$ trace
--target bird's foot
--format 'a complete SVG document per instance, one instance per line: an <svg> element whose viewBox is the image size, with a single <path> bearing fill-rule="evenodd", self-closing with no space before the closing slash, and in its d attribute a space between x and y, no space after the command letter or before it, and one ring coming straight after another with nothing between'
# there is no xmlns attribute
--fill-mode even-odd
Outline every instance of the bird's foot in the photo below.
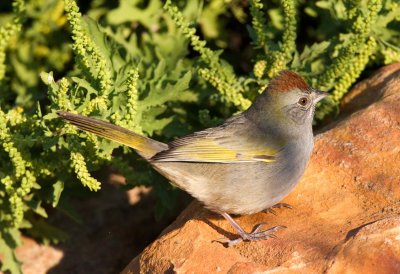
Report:
<svg viewBox="0 0 400 274"><path fill-rule="evenodd" d="M276 213L274 209L275 208L285 208L292 209L292 206L286 203L279 203L275 205L262 211L262 212L267 213L271 213L275 215L276 215Z"/></svg>
<svg viewBox="0 0 400 274"><path fill-rule="evenodd" d="M255 241L264 240L270 238L277 238L277 236L272 232L275 232L281 229L286 228L285 226L276 226L260 232L261 228L266 224L262 223L255 226L251 233L249 233L242 231L239 232L240 237L236 239L231 240L227 238L216 240L217 241L229 247L233 246L242 242L243 241Z"/></svg>

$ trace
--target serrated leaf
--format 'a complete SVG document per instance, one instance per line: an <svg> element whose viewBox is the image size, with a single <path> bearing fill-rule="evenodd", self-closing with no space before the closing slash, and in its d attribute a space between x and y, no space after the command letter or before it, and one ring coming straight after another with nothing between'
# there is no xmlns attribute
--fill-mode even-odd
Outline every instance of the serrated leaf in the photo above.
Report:
<svg viewBox="0 0 400 274"><path fill-rule="evenodd" d="M112 42L108 42L106 38L106 34L101 30L98 23L89 17L85 16L87 17L83 17L83 25L92 40L95 44L100 53L104 58L103 60L107 62L107 68L110 72L113 68L111 62L111 57L115 51L115 50L112 46Z"/></svg>
<svg viewBox="0 0 400 274"><path fill-rule="evenodd" d="M90 83L85 79L77 77L71 77L72 81L78 84L78 87L81 87L87 90L88 94L87 92L88 95L93 94L98 94L98 91L94 88L92 87L91 83Z"/></svg>
<svg viewBox="0 0 400 274"><path fill-rule="evenodd" d="M160 119L153 118L155 119L151 118L146 119L146 121L141 124L143 131L147 133L147 134L151 136L155 133L154 132L163 128L167 125L172 122L173 118L171 117L168 118L158 118Z"/></svg>
<svg viewBox="0 0 400 274"><path fill-rule="evenodd" d="M163 81L158 83L157 89L151 90L146 98L140 101L139 108L141 111L151 108L150 107L162 105L168 101L178 100L182 92L188 89L189 83L191 79L191 72L187 71L182 77L178 79L175 83L167 81Z"/></svg>
<svg viewBox="0 0 400 274"><path fill-rule="evenodd" d="M314 43L311 47L307 46L305 47L303 51L300 55L299 59L303 61L306 60L313 59L317 57L326 52L327 48L329 47L330 43L329 41L325 41L318 43Z"/></svg>

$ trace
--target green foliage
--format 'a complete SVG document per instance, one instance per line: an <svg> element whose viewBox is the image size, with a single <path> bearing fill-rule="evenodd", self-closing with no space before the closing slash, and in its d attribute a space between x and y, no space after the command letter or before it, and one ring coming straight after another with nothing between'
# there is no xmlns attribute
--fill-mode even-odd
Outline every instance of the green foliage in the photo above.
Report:
<svg viewBox="0 0 400 274"><path fill-rule="evenodd" d="M271 78L283 69L292 69L305 76L312 85L331 92L330 99L323 102L316 113L317 121L336 114L341 99L357 79L371 68L400 61L400 6L396 0L341 0L301 1L291 0L271 1L249 0L248 4L239 0L182 1L140 0L121 0L117 6L110 6L106 0L88 1L80 9L74 0L16 0L9 4L1 1L0 29L0 252L3 256L1 271L21 272L14 250L20 243L20 230L49 243L67 238L64 234L44 221L49 207L58 207L65 211L68 207L61 199L85 188L96 191L102 186L93 173L108 164L126 176L130 188L140 184L152 185L160 201L157 207L161 213L171 204L175 193L131 151L117 144L80 131L57 118L56 111L62 109L103 119L157 139L166 141L204 127L213 126L234 113L246 109L258 93L263 91ZM82 16L82 9L89 16Z"/></svg>

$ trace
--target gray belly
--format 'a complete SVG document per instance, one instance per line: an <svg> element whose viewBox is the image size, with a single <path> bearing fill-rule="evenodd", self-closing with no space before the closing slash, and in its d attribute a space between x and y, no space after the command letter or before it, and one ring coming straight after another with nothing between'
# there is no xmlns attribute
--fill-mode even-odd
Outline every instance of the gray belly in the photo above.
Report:
<svg viewBox="0 0 400 274"><path fill-rule="evenodd" d="M304 151L302 148L303 153L299 154L295 146L283 152L275 162L271 163L259 162L226 164L210 163L168 162L163 162L153 163L155 168L172 182L180 188L186 191L203 203L208 208L214 211L235 214L249 214L261 211L274 205L288 195L303 174L309 158L311 150Z"/></svg>

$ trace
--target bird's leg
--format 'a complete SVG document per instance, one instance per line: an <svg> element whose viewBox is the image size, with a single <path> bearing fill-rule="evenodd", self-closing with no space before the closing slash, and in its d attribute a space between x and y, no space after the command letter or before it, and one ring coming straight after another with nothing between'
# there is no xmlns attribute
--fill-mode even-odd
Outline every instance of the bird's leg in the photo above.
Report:
<svg viewBox="0 0 400 274"><path fill-rule="evenodd" d="M275 208L285 208L292 209L292 206L286 203L279 203L275 205L262 211L262 212L267 213L271 213L275 215L276 215L276 213L274 209Z"/></svg>
<svg viewBox="0 0 400 274"><path fill-rule="evenodd" d="M241 237L233 240L225 239L217 240L220 242L229 245L227 246L232 246L237 244L243 241L255 241L262 240L270 238L276 238L276 236L272 233L277 231L282 228L287 228L284 226L276 226L271 228L264 231L260 231L261 227L265 225L265 223L258 224L250 233L245 232L241 226L228 214L224 212L220 214L234 227L234 228L237 232L239 235Z"/></svg>

